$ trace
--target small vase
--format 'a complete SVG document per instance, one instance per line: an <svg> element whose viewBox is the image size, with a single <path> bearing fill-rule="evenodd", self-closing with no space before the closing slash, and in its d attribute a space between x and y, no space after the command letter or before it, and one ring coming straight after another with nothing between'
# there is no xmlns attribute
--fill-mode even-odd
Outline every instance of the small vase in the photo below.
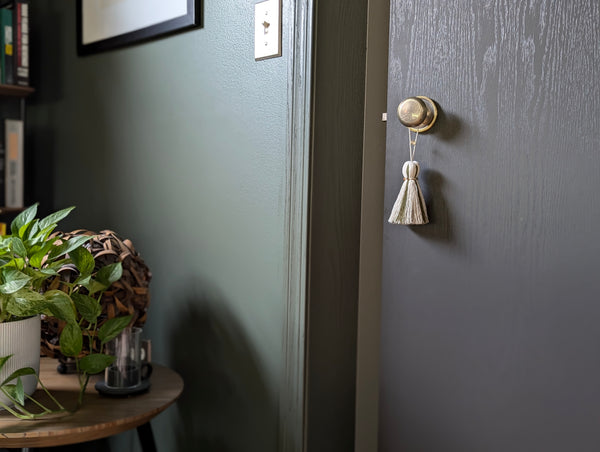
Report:
<svg viewBox="0 0 600 452"><path fill-rule="evenodd" d="M0 357L13 355L5 364L0 371L0 383L13 372L24 367L32 367L39 375L40 359L40 343L41 321L40 316L35 316L21 320L0 323ZM29 395L33 394L37 386L37 378L33 375L29 375L21 377L25 393ZM0 401L10 405L8 398L0 391Z"/></svg>

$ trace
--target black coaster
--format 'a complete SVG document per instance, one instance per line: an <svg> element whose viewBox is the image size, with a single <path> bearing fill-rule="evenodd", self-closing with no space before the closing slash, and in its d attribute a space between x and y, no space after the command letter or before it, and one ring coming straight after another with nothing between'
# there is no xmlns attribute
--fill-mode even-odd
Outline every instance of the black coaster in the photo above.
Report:
<svg viewBox="0 0 600 452"><path fill-rule="evenodd" d="M145 379L138 385L133 387L125 388L114 388L106 386L105 381L100 381L95 384L95 388L100 394L113 397L125 397L140 394L144 392L148 391L151 385L149 379Z"/></svg>

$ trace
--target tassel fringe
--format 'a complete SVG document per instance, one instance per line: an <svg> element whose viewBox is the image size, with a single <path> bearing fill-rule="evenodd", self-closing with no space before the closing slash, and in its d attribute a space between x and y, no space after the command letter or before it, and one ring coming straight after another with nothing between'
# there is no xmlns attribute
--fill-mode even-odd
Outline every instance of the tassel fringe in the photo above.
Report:
<svg viewBox="0 0 600 452"><path fill-rule="evenodd" d="M426 206L418 181L418 176L420 171L420 167L417 161L408 161L403 164L402 172L404 177L404 181L388 221L393 224L414 225L422 225L429 223Z"/></svg>

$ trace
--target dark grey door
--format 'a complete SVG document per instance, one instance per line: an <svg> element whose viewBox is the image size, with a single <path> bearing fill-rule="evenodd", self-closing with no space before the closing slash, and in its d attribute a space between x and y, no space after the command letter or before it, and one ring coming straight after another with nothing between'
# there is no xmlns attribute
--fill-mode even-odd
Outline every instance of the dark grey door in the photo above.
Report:
<svg viewBox="0 0 600 452"><path fill-rule="evenodd" d="M600 450L600 1L596 0L392 0L391 12L383 276L380 450L392 452L587 452ZM442 115L430 134L419 136L415 158L422 166L421 180L431 223L424 226L391 225L386 222L402 183L401 166L408 157L407 131L394 116L398 103L411 95L426 95L438 102Z"/></svg>

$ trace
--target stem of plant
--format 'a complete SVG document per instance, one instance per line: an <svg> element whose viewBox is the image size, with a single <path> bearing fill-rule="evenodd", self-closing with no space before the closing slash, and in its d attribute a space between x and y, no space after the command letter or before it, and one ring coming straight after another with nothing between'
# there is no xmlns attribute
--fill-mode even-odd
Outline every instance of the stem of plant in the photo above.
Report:
<svg viewBox="0 0 600 452"><path fill-rule="evenodd" d="M36 375L37 381L38 379L38 384L40 385L43 390L50 398L61 410L65 410L66 412L66 408L60 403L58 401L49 391L38 376Z"/></svg>
<svg viewBox="0 0 600 452"><path fill-rule="evenodd" d="M14 416L20 419L27 420L27 419L31 419L31 416L29 416L23 415L13 410L7 405L2 402L0 402L0 406L8 412L12 414Z"/></svg>
<svg viewBox="0 0 600 452"><path fill-rule="evenodd" d="M0 402L0 406L17 418L24 420L30 420L39 419L51 414L67 413L68 411L51 396L52 400L60 407L58 410L53 410L45 406L34 399L30 396L26 395L27 399L33 401L37 406L43 410L41 413L32 413L29 411L2 388L2 391L14 405L14 409L2 402ZM46 389L43 389L50 395Z"/></svg>
<svg viewBox="0 0 600 452"><path fill-rule="evenodd" d="M83 397L90 377L87 373L84 373L85 379L84 383L82 385L81 383L80 391L78 399L78 408L82 405L83 401Z"/></svg>

